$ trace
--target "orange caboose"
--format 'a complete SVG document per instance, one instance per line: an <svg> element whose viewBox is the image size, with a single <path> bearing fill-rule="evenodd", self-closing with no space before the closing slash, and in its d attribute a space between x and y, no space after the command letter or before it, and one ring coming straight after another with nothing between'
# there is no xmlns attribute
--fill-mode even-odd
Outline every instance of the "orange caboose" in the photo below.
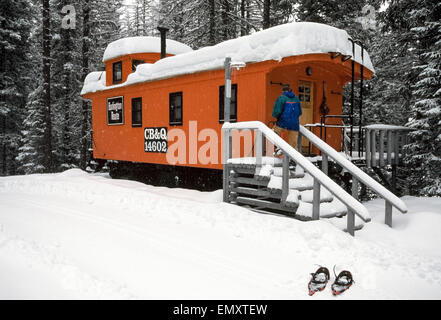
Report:
<svg viewBox="0 0 441 320"><path fill-rule="evenodd" d="M374 70L368 54L357 45L353 45L347 33L343 30L317 23L289 23L215 45L195 50L177 41L167 40L165 58L161 59L160 39L152 37L136 37L117 40L109 45L104 54L105 72L92 72L86 77L82 93L82 97L92 101L93 155L96 159L117 160L119 164L132 165L133 170L126 166L119 175L156 183L168 172L178 185L185 185L197 175L202 188L212 189L221 186L222 165L221 148L225 83L224 61L227 56L245 66L236 71L233 67L231 81L231 121L261 121L267 125L274 120L271 115L274 102L281 93L280 83L289 84L301 102L303 113L300 119L302 125L321 122L319 107L325 98L331 114L342 114L343 88L352 78L361 79L360 65L364 68L363 78L370 79ZM337 130L327 130L326 141L338 151L341 147L341 133ZM146 174L139 171L144 167L154 168ZM186 172L183 179L177 172Z"/></svg>

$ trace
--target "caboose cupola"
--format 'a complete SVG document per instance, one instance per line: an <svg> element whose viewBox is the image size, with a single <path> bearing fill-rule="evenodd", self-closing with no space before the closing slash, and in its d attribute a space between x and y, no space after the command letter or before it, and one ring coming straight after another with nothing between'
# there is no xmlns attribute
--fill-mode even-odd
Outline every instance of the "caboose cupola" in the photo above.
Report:
<svg viewBox="0 0 441 320"><path fill-rule="evenodd" d="M161 59L161 38L149 36L139 36L135 37L129 37L120 39L113 42L108 45L104 53L103 60L106 72L106 86L117 85L125 82L129 74L135 71L138 65L144 63L148 63L152 64ZM192 51L190 47L177 41L166 39L166 45L167 51L164 55L167 57L187 52Z"/></svg>

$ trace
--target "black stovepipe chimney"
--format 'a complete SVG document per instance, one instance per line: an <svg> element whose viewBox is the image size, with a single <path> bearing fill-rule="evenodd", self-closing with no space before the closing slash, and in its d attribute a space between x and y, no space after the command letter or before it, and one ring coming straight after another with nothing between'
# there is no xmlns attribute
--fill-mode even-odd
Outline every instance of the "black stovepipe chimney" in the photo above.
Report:
<svg viewBox="0 0 441 320"><path fill-rule="evenodd" d="M166 56L166 34L169 29L165 27L159 26L158 25L157 29L160 33L161 41L161 59L165 58Z"/></svg>

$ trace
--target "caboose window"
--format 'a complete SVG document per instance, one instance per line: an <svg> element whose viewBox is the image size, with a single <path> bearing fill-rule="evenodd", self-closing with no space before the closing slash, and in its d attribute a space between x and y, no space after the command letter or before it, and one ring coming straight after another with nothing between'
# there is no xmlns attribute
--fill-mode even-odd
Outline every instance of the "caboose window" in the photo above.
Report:
<svg viewBox="0 0 441 320"><path fill-rule="evenodd" d="M146 63L144 62L146 61L142 60L133 59L132 62L132 72L135 72L138 65L141 64Z"/></svg>
<svg viewBox="0 0 441 320"><path fill-rule="evenodd" d="M118 61L118 62L113 63L113 83L117 83L122 81L122 61Z"/></svg>
<svg viewBox="0 0 441 320"><path fill-rule="evenodd" d="M178 92L174 93L170 93L169 100L170 125L182 125L183 121L183 105L182 92Z"/></svg>
<svg viewBox="0 0 441 320"><path fill-rule="evenodd" d="M140 97L138 98L133 98L132 101L132 127L142 127L142 98Z"/></svg>
<svg viewBox="0 0 441 320"><path fill-rule="evenodd" d="M231 92L230 113L230 122L236 122L237 120L237 84L232 84L231 88ZM224 94L225 86L220 86L219 89L219 122L222 123L224 122Z"/></svg>

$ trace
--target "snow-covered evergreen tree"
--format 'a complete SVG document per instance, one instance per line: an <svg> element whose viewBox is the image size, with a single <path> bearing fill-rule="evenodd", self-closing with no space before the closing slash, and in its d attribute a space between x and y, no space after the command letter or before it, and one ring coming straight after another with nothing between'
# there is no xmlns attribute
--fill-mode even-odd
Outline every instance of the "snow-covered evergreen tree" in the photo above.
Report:
<svg viewBox="0 0 441 320"><path fill-rule="evenodd" d="M74 25L70 28L63 25L63 20L69 12L62 9L66 6L73 6L68 0L52 0L49 4L49 23L45 24L46 29L49 25L50 59L45 59L49 64L43 64L43 27L43 9L41 0L33 0L34 9L30 15L34 22L29 50L32 54L32 59L34 66L27 71L26 75L33 79L24 118L21 128L22 134L17 162L19 166L19 172L27 173L57 170L58 171L75 166L86 167L87 153L91 142L90 105L81 99L80 92L83 80L90 69L103 69L102 57L104 49L108 43L119 38L119 10L121 6L121 0L107 1L100 1L82 0L75 3L72 8L76 12ZM50 66L50 87L44 85L47 73ZM50 90L50 110L47 106L48 97L47 90ZM86 5L89 11L87 15L84 9ZM51 157L48 163L48 151ZM50 137L50 144L46 143Z"/></svg>
<svg viewBox="0 0 441 320"><path fill-rule="evenodd" d="M32 0L32 10L30 14L33 23L29 39L29 47L30 57L32 64L27 71L27 75L33 80L29 84L30 91L26 97L27 102L24 109L22 123L18 132L21 136L19 144L18 155L16 156L17 172L26 174L40 172L45 172L51 169L47 167L47 159L48 146L45 140L47 139L47 126L46 91L47 87L44 85L43 72L43 51L42 47L43 41L43 5L42 1Z"/></svg>
<svg viewBox="0 0 441 320"><path fill-rule="evenodd" d="M199 47L220 42L225 37L225 33L220 26L220 10L222 7L218 1L212 1L196 0L191 2L183 0L174 1L166 0L161 0L159 6L159 19L158 24L169 28L168 38L176 40L187 44L194 48L199 48Z"/></svg>
<svg viewBox="0 0 441 320"><path fill-rule="evenodd" d="M44 103L44 90L41 82L28 96L28 102L26 105L26 116L22 124L23 128L21 131L21 145L19 148L19 153L16 159L18 167L18 172L23 174L40 173L46 171L44 155L44 132L45 126Z"/></svg>
<svg viewBox="0 0 441 320"><path fill-rule="evenodd" d="M82 59L81 84L90 70L104 70L104 65L102 61L103 54L106 47L109 43L122 37L121 30L121 16L122 0L97 1L87 0L82 0L82 19L80 22L82 30L82 38L81 51ZM77 117L73 122L73 125L81 128L80 135L81 146L80 155L80 167L86 169L87 162L90 160L93 141L93 137L91 121L91 107L90 102L83 100L82 103L81 117Z"/></svg>
<svg viewBox="0 0 441 320"><path fill-rule="evenodd" d="M441 2L434 0L419 1L418 8L411 11L411 19L416 25L412 30L417 40L418 61L413 68L418 71L418 77L413 92L415 99L412 115L407 125L415 130L410 134L412 141L408 146L409 155L406 159L411 169L410 178L413 193L430 196L441 196L441 69Z"/></svg>
<svg viewBox="0 0 441 320"><path fill-rule="evenodd" d="M372 38L370 50L372 60L376 70L374 78L366 83L367 91L365 102L365 119L364 123L386 123L400 125L405 125L410 115L412 103L412 84L415 80L415 71L413 68L413 64L416 58L415 51L415 43L414 36L410 31L411 26L410 11L413 10L415 1L393 1L384 12L377 13L378 30Z"/></svg>
<svg viewBox="0 0 441 320"><path fill-rule="evenodd" d="M18 153L18 149L20 138L20 132L21 124L24 118L24 112L28 91L28 85L30 81L29 70L31 67L31 60L29 48L29 42L32 16L31 13L32 7L28 0L1 0L0 5L0 106L0 175L8 175L16 173L16 167L15 158Z"/></svg>
<svg viewBox="0 0 441 320"><path fill-rule="evenodd" d="M167 37L187 44L196 49L204 46L217 44L219 42L245 35L262 28L262 8L261 1L249 0L197 0L193 1L181 0L176 1L166 0L159 1L159 23L165 25L170 29Z"/></svg>
<svg viewBox="0 0 441 320"><path fill-rule="evenodd" d="M54 168L58 170L69 168L78 164L79 150L79 138L78 127L73 125L74 118L81 114L81 98L77 95L80 88L80 61L78 44L80 43L80 37L76 22L75 20L75 25L65 23L65 19L70 17L66 11L66 15L62 14L53 16L54 32L52 47L53 55L57 57L52 64L52 74L53 82L52 86L53 106L52 120L53 130ZM57 0L54 7L58 12L62 12L62 9L71 4L68 0Z"/></svg>
<svg viewBox="0 0 441 320"><path fill-rule="evenodd" d="M159 5L157 1L149 0L136 0L131 3L124 6L121 12L122 18L120 23L121 27L121 31L122 35L126 37L133 36L152 36L156 34L156 27L158 26L159 12Z"/></svg>
<svg viewBox="0 0 441 320"><path fill-rule="evenodd" d="M270 10L270 26L274 26L282 24L287 23L294 20L294 9L297 2L296 0L272 0Z"/></svg>
<svg viewBox="0 0 441 320"><path fill-rule="evenodd" d="M377 62L381 65L388 59L384 60L384 54L377 54L374 48L382 49L382 36L380 28L375 20L382 1L376 0L358 0L349 2L330 0L299 0L298 4L295 8L295 14L298 21L304 21L322 23L327 24L345 30L352 39L358 43L362 43L365 50L369 52L375 68L379 68ZM366 124L378 121L378 114L384 115L383 111L389 109L385 108L380 114L373 106L379 101L383 100L384 96L378 96L379 91L384 93L384 87L377 85L375 79L378 75L374 75L374 80L363 82L363 115L361 120L362 124ZM358 125L360 118L359 112L360 98L360 81L356 80L354 86L354 102L353 111L354 117L353 124ZM344 97L343 114L350 114L352 85L350 82L344 89ZM361 71L357 69L357 73Z"/></svg>

